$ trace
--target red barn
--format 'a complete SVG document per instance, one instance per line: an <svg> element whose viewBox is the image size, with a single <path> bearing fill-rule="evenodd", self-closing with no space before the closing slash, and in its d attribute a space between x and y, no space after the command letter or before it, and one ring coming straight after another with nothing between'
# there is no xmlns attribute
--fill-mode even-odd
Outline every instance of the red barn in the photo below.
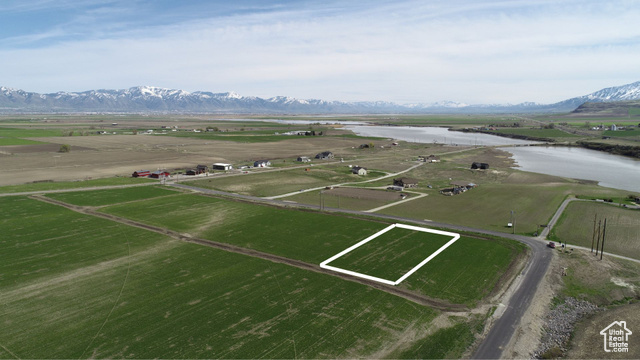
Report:
<svg viewBox="0 0 640 360"><path fill-rule="evenodd" d="M150 171L146 170L139 170L134 172L133 171L132 177L147 177L151 175Z"/></svg>
<svg viewBox="0 0 640 360"><path fill-rule="evenodd" d="M152 178L156 178L169 177L170 175L171 174L167 171L163 170L159 170L152 173L151 173L150 177Z"/></svg>

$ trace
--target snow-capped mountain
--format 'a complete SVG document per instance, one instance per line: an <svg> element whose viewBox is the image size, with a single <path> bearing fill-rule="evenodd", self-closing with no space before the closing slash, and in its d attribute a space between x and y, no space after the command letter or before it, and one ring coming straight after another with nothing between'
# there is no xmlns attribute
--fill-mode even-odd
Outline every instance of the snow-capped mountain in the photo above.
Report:
<svg viewBox="0 0 640 360"><path fill-rule="evenodd" d="M443 101L426 104L411 104L403 105L382 101L366 101L356 102L328 101L316 99L298 99L286 96L279 96L266 99L250 96L243 96L234 92L216 93L197 91L192 93L181 90L142 86L119 90L92 90L81 92L61 92L46 94L41 94L3 87L0 87L0 111L7 112L157 112L232 113L413 113L513 113L536 112L569 112L586 102L602 102L640 99L640 81L631 84L603 89L593 93L552 104L540 104L529 102L513 105L478 104L472 105L450 101Z"/></svg>

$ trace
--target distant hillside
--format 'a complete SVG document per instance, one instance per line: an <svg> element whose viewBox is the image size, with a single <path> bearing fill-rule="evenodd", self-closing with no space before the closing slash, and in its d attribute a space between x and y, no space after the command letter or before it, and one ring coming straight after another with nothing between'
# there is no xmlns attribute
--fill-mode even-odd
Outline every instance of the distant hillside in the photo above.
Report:
<svg viewBox="0 0 640 360"><path fill-rule="evenodd" d="M632 101L595 102L587 102L579 106L578 108L571 112L570 116L596 116L619 117L640 117L640 100L634 100Z"/></svg>
<svg viewBox="0 0 640 360"><path fill-rule="evenodd" d="M540 104L529 102L517 104L466 104L449 101L443 101L431 103L403 104L381 101L364 101L356 102L330 101L315 99L299 99L283 96L278 96L266 99L252 96L243 96L232 92L216 93L198 91L192 93L181 90L142 86L119 90L93 90L81 92L62 92L43 94L8 88L0 86L0 113L30 113L39 112L50 113L61 112L153 113L173 113L278 114L384 114L393 113L416 114L463 114L518 113L567 113L575 110L586 102L595 103L604 103L618 101L640 100L640 81L631 84L603 89L599 91L553 104Z"/></svg>

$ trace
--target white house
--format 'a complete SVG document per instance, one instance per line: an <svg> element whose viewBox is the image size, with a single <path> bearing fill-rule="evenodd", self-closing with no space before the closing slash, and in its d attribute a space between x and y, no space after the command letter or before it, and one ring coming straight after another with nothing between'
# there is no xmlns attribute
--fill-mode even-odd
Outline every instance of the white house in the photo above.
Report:
<svg viewBox="0 0 640 360"><path fill-rule="evenodd" d="M351 170L353 174L362 175L366 175L367 173L367 169L363 167L355 166L351 169Z"/></svg>
<svg viewBox="0 0 640 360"><path fill-rule="evenodd" d="M254 162L254 167L266 167L271 166L271 162L268 160L259 160Z"/></svg>

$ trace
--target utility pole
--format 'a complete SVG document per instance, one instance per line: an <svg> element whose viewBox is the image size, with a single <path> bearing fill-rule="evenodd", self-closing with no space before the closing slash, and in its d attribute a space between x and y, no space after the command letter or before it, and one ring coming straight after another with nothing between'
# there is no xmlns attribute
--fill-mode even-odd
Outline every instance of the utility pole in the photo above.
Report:
<svg viewBox="0 0 640 360"><path fill-rule="evenodd" d="M598 234L596 247L596 251L595 256L599 255L598 254L598 250L600 245L601 226L602 220L599 220L598 223Z"/></svg>
<svg viewBox="0 0 640 360"><path fill-rule="evenodd" d="M515 216L515 211L511 210L511 217L512 229L512 233L515 234L516 223Z"/></svg>
<svg viewBox="0 0 640 360"><path fill-rule="evenodd" d="M603 231L602 242L602 246L600 254L600 260L602 260L604 249L605 236L606 230L606 221L607 219L605 218L604 226Z"/></svg>
<svg viewBox="0 0 640 360"><path fill-rule="evenodd" d="M595 239L596 223L597 214L594 214L593 232L592 239L591 249L591 253L593 253Z"/></svg>

